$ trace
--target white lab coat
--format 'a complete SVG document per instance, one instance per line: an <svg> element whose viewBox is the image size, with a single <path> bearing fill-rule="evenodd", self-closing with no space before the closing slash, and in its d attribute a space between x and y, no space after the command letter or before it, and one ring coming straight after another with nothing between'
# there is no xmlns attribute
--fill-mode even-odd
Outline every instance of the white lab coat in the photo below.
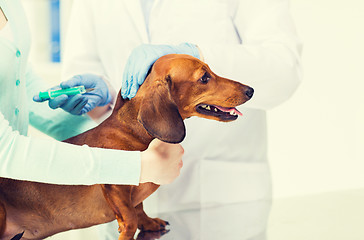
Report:
<svg viewBox="0 0 364 240"><path fill-rule="evenodd" d="M300 82L300 42L296 34L289 12L287 0L155 0L151 10L149 22L149 37L139 1L133 0L75 0L65 45L66 51L64 55L64 80L79 73L94 73L104 75L117 90L121 87L123 72L126 61L133 48L143 43L160 44L175 44L186 42L197 44L202 51L205 61L215 73L221 76L239 81L255 88L255 94L251 101L238 109L245 115L234 122L224 123L203 119L193 118L186 120L187 137L182 144L185 148L184 165L180 176L174 183L160 188L154 196L158 201L158 208L160 212L220 204L259 200L269 198L271 194L270 174L267 158L266 110L278 105L290 97Z"/></svg>

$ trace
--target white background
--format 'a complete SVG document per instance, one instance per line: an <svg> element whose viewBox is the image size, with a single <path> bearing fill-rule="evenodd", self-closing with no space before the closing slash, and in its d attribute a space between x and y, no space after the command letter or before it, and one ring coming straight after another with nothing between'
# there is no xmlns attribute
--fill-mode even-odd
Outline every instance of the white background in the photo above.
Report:
<svg viewBox="0 0 364 240"><path fill-rule="evenodd" d="M269 112L269 155L273 177L274 196L279 197L360 188L364 188L364 50L364 2L360 0L333 1L325 0L291 0L291 6L292 14L295 20L298 32L304 44L303 57L304 78L302 84L292 98L287 102Z"/></svg>

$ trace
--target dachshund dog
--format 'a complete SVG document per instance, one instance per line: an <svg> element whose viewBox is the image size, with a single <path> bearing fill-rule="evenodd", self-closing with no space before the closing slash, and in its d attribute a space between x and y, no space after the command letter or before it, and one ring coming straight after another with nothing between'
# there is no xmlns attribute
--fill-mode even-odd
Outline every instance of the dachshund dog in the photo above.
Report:
<svg viewBox="0 0 364 240"><path fill-rule="evenodd" d="M159 58L153 66L148 76L133 99L125 100L119 96L111 116L95 128L67 140L65 142L78 145L86 145L94 147L138 151L145 151L150 143L155 137L167 143L179 143L185 138L185 127L183 120L192 116L196 116L226 122L233 121L241 114L235 107L248 101L253 96L253 89L240 83L220 77L213 73L205 63L191 56L180 54L171 54ZM128 240L133 239L137 228L146 231L161 231L165 229L167 222L157 218L153 219L147 216L143 209L142 201L154 192L159 186L152 183L144 183L137 186L104 184L87 186L83 185L57 185L0 178L0 240L7 240L17 234L24 232L23 239L33 240L42 239L57 233L73 229L85 228L117 219L120 233L119 240Z"/></svg>

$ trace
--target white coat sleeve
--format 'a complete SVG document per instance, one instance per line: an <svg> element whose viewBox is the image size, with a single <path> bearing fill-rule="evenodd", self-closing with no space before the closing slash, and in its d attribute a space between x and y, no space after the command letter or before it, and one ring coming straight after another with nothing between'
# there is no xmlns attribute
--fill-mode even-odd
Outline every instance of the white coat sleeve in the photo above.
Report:
<svg viewBox="0 0 364 240"><path fill-rule="evenodd" d="M75 0L72 6L72 10L70 15L69 24L67 28L65 43L65 51L63 56L62 79L66 80L77 74L90 73L96 74L108 78L105 73L98 54L98 49L96 45L96 41L97 37L95 32L92 15L94 10L88 1L79 0Z"/></svg>
<svg viewBox="0 0 364 240"><path fill-rule="evenodd" d="M301 67L300 63L301 43L296 33L293 21L290 15L288 0L253 0L251 1L238 1L239 5L232 20L236 30L241 40L240 44L231 45L223 44L200 44L196 43L202 51L205 61L213 69L219 69L225 76L250 86L255 89L254 97L243 106L267 110L275 107L289 98L298 86L301 79Z"/></svg>
<svg viewBox="0 0 364 240"><path fill-rule="evenodd" d="M106 183L115 184L125 184L138 185L140 173L140 153L96 148L91 148L87 146L78 146L57 141L53 139L45 139L20 135L18 131L14 131L0 111L0 177L23 180L56 184L75 184L86 185Z"/></svg>

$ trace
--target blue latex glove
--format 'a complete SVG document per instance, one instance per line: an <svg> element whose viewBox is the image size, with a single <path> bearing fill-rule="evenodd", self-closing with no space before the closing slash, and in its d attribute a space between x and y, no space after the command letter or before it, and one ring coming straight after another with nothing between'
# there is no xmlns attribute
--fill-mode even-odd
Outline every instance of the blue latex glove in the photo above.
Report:
<svg viewBox="0 0 364 240"><path fill-rule="evenodd" d="M92 110L97 106L103 106L107 104L111 101L111 95L107 86L104 80L99 76L91 74L85 74L81 75L77 75L68 80L63 82L59 85L50 89L63 89L83 85L86 89L90 88L94 88L94 90L90 92L83 94L78 94L73 96L61 95L53 99L49 99L49 108L55 109L59 107L68 112L75 115L81 115L86 113ZM38 95L33 96L33 101L40 102L45 101L40 99Z"/></svg>
<svg viewBox="0 0 364 240"><path fill-rule="evenodd" d="M156 45L144 44L139 46L134 49L129 57L125 67L123 76L121 94L124 99L128 98L130 99L134 97L139 87L144 81L146 77L149 70L156 60L161 57L168 54L187 54L197 58L199 58L199 52L196 46L192 44L188 43L183 43L178 45Z"/></svg>

